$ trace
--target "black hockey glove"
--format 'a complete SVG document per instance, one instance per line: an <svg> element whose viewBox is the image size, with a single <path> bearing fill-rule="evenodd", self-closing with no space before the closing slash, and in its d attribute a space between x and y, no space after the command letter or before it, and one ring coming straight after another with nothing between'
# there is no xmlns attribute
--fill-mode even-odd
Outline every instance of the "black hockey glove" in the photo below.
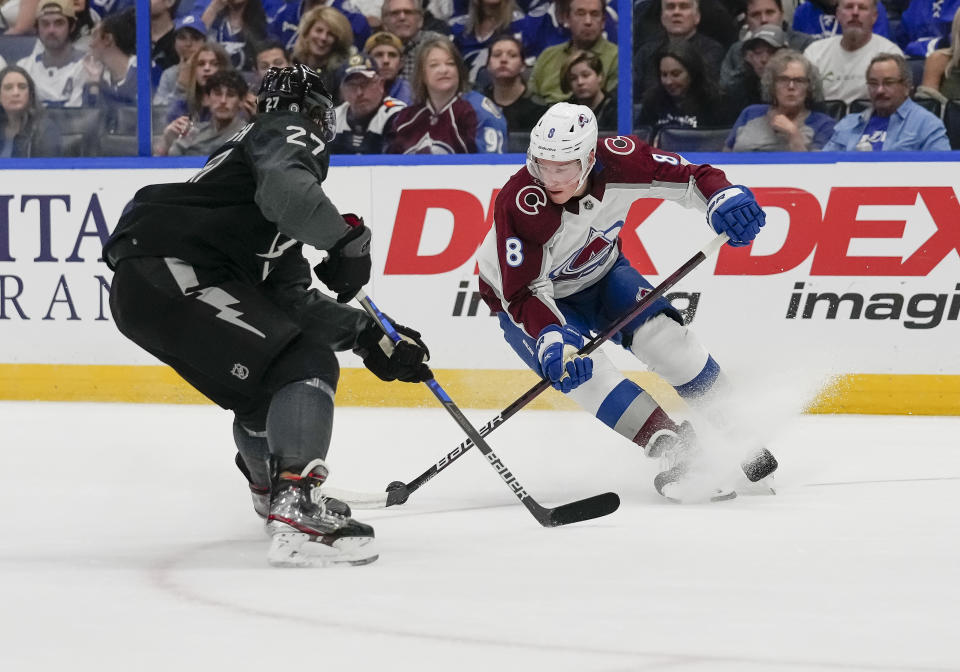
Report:
<svg viewBox="0 0 960 672"><path fill-rule="evenodd" d="M346 235L328 250L328 257L314 268L315 275L331 290L337 293L337 302L348 303L369 280L371 271L370 246L371 233L361 218L353 214L345 214L343 219L351 228Z"/></svg>
<svg viewBox="0 0 960 672"><path fill-rule="evenodd" d="M402 340L395 346L377 324L372 325L360 333L354 352L362 358L365 366L380 379L388 382L396 380L413 383L426 381L434 376L425 362L429 360L429 351L419 332L400 324L392 323Z"/></svg>

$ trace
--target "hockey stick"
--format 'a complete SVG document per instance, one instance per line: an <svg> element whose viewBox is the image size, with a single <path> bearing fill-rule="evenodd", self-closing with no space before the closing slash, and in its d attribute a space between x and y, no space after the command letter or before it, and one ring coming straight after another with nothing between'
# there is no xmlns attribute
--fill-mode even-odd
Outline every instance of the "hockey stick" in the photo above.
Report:
<svg viewBox="0 0 960 672"><path fill-rule="evenodd" d="M382 508L405 503L411 493L417 490L469 450L474 443L471 436L409 483L395 481L389 484L385 493L364 493L342 490L331 491L332 495L360 508ZM680 267L641 299L634 307L606 329L593 338L580 349L578 354L583 355L591 353L620 330L675 284L703 262L717 252L729 239L726 234L720 234L712 240ZM531 402L551 385L547 380L542 379L487 423L479 429L480 436L485 437Z"/></svg>
<svg viewBox="0 0 960 672"><path fill-rule="evenodd" d="M524 487L489 446L432 375L425 383L447 411L467 434L514 494L543 527L554 527L592 519L607 515L616 511L620 503L619 497L615 493L609 492L552 508L543 507L527 493ZM390 339L395 343L399 343L402 339L389 320L362 290L356 297L364 309L379 325Z"/></svg>

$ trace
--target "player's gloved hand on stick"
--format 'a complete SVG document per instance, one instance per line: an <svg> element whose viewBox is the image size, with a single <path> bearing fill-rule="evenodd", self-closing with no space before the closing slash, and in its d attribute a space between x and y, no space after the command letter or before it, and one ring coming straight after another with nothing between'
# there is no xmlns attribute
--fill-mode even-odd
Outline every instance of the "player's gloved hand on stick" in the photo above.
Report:
<svg viewBox="0 0 960 672"><path fill-rule="evenodd" d="M393 322L394 328L401 337L401 341L395 345L376 323L360 333L354 352L362 358L365 366L380 379L388 382L396 380L417 383L433 378L432 372L425 362L429 360L429 350L421 338L421 334L415 330Z"/></svg>
<svg viewBox="0 0 960 672"><path fill-rule="evenodd" d="M543 373L550 381L554 388L565 393L569 392L590 379L593 371L593 362L591 358L578 356L577 351L583 346L584 340L582 334L571 325L549 325L540 332L537 341L537 354Z"/></svg>
<svg viewBox="0 0 960 672"><path fill-rule="evenodd" d="M370 245L371 234L361 218L353 214L344 214L343 219L351 229L328 250L328 257L314 268L315 275L331 290L337 293L337 302L346 303L352 300L360 289L369 281L371 272Z"/></svg>
<svg viewBox="0 0 960 672"><path fill-rule="evenodd" d="M752 193L746 186L735 185L717 192L710 200L707 207L707 219L717 233L725 233L730 237L729 244L735 247L745 246L753 240L765 223L765 214L756 201Z"/></svg>

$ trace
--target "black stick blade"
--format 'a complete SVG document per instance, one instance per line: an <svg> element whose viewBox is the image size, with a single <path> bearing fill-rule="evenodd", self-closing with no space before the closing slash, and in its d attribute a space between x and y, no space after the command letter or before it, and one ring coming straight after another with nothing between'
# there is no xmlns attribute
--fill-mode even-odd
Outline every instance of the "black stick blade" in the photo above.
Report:
<svg viewBox="0 0 960 672"><path fill-rule="evenodd" d="M602 517L611 514L619 508L620 498L616 493L609 492L549 509L548 519L540 522L546 527L555 527Z"/></svg>

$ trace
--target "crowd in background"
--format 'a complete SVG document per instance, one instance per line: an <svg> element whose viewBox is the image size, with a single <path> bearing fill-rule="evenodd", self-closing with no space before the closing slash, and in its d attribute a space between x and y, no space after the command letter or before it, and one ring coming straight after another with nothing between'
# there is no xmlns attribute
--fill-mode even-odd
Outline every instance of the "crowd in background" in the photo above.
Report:
<svg viewBox="0 0 960 672"><path fill-rule="evenodd" d="M268 67L302 63L317 70L336 101L336 136L330 145L333 153L490 153L525 150L525 136L549 104L567 99L593 109L603 135L617 133L618 99L632 93L618 89L617 7L602 0L427 0L425 7L420 0L150 0L152 149L155 155L205 155L240 129L256 112L256 90ZM686 0L634 0L632 130L651 143L669 149L747 151L944 150L960 144L960 50L952 49L960 38L959 0ZM0 0L0 157L136 155L137 151L137 99L136 24L132 0Z"/></svg>

